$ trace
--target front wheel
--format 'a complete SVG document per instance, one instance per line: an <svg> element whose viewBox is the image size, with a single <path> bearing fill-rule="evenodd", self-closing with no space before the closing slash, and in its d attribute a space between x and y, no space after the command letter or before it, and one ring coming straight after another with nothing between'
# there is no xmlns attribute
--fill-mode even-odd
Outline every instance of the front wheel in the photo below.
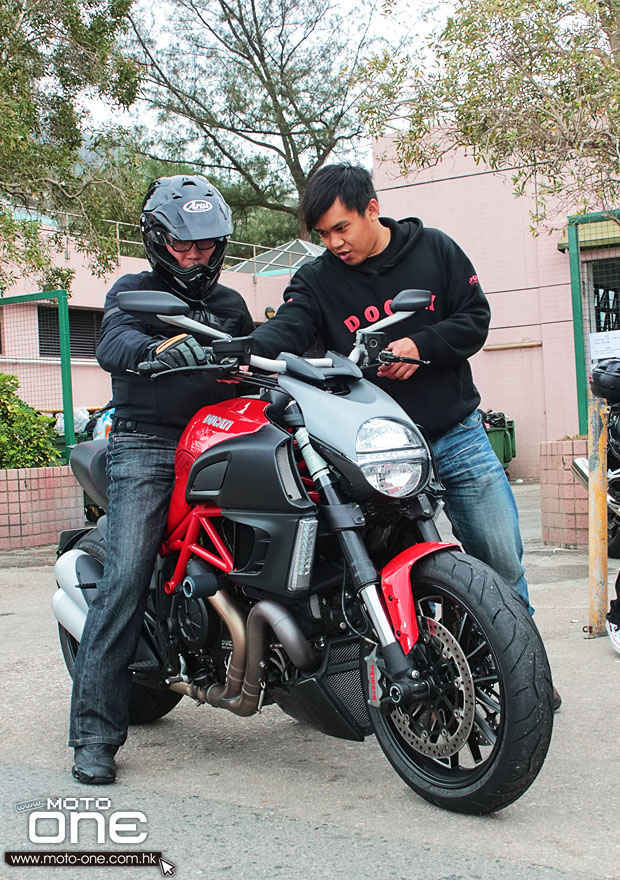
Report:
<svg viewBox="0 0 620 880"><path fill-rule="evenodd" d="M552 681L546 654L539 634L527 609L518 597L489 567L467 555L446 550L417 562L412 571L412 586L420 628L420 638L413 650L420 675L433 683L430 698L396 705L369 706L369 713L377 739L388 760L407 784L428 801L449 810L471 814L484 814L502 809L520 797L534 781L546 757L552 730Z"/></svg>

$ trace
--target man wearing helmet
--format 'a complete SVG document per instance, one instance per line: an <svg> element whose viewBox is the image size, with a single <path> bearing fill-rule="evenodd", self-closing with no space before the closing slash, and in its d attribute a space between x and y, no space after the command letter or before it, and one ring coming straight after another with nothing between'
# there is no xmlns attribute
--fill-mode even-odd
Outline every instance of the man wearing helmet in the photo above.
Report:
<svg viewBox="0 0 620 880"><path fill-rule="evenodd" d="M190 317L235 336L245 336L255 328L245 302L237 292L218 283L229 237L233 230L230 209L219 193L204 176L177 176L160 178L149 186L139 219L145 250L153 271L122 276L107 294L97 356L100 365L112 375L114 416L107 454L108 478L107 542L110 552L87 618L75 664L68 746L75 748L73 774L81 783L103 784L115 781L115 753L127 737L131 664L141 629L150 577L163 531L174 478L175 446L187 422L200 407L234 396L233 385L219 382L206 372L180 373L154 381L135 372L140 361L157 360L168 366L197 367L206 360L202 346L210 340L156 329L117 308L117 293L127 290L160 290L174 293L191 305Z"/></svg>
<svg viewBox="0 0 620 880"><path fill-rule="evenodd" d="M150 185L144 200L140 223L146 254L153 268L169 286L171 290L191 304L202 305L217 282L225 256L228 236L232 233L231 211L216 189L202 176L176 176L157 180Z"/></svg>

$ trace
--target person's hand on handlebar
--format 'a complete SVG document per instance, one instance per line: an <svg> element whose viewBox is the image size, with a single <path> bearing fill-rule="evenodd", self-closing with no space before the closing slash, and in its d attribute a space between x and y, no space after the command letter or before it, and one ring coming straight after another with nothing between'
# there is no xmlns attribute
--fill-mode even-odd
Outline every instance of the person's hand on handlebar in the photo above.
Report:
<svg viewBox="0 0 620 880"><path fill-rule="evenodd" d="M147 354L147 363L139 365L145 368L143 372L160 372L167 369L188 368L202 366L208 362L207 354L204 348L190 335L184 333L163 341L151 348ZM150 370L146 365L150 365Z"/></svg>
<svg viewBox="0 0 620 880"><path fill-rule="evenodd" d="M397 362L390 364L383 364L379 366L377 373L378 377L400 380L405 380L411 377L415 371L419 369L420 364L401 363ZM419 351L415 343L410 338L406 337L391 342L387 347L388 350L393 352L396 356L420 359Z"/></svg>

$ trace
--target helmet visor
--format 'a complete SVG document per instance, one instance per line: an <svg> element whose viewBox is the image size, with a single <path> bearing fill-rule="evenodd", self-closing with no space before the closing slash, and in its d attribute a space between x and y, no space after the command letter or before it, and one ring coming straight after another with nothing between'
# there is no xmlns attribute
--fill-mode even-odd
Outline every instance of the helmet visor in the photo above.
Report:
<svg viewBox="0 0 620 880"><path fill-rule="evenodd" d="M189 240L183 240L175 238L169 233L162 229L152 229L149 234L154 243L167 245L176 253L183 253L188 252L195 246L201 251L207 251L212 249L220 242L225 241L225 238L205 238Z"/></svg>
<svg viewBox="0 0 620 880"><path fill-rule="evenodd" d="M171 247L174 252L179 253L188 252L195 246L201 251L205 251L213 249L216 243L215 239L203 239L188 241L180 240L167 236L167 244Z"/></svg>

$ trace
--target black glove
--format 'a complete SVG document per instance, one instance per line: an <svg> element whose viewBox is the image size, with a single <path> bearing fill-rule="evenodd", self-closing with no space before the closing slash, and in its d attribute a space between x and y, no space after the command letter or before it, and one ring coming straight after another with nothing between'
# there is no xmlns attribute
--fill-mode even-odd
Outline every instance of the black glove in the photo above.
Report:
<svg viewBox="0 0 620 880"><path fill-rule="evenodd" d="M156 364L160 364L171 369L185 367L195 367L207 363L207 355L202 346L191 336L187 334L181 334L158 344L148 352L149 360Z"/></svg>

